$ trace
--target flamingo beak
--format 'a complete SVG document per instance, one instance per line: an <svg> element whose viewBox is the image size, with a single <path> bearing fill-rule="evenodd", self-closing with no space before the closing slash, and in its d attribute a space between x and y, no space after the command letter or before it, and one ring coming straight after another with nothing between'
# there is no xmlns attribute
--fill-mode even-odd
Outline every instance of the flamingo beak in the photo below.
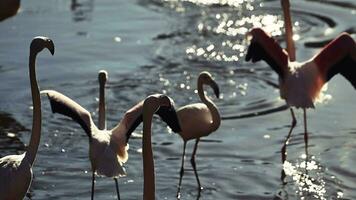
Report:
<svg viewBox="0 0 356 200"><path fill-rule="evenodd" d="M54 44L52 40L48 38L46 38L45 43L45 47L49 50L52 55L54 55L55 51L55 49Z"/></svg>
<svg viewBox="0 0 356 200"><path fill-rule="evenodd" d="M41 36L37 36L36 38L35 36L31 43L30 47L30 51L32 54L36 54L43 50L45 48L47 48L50 52L53 55L55 51L55 47L53 41L47 37Z"/></svg>
<svg viewBox="0 0 356 200"><path fill-rule="evenodd" d="M212 80L210 84L210 85L212 88L214 92L214 93L219 100L220 92L219 87L217 83L213 80Z"/></svg>

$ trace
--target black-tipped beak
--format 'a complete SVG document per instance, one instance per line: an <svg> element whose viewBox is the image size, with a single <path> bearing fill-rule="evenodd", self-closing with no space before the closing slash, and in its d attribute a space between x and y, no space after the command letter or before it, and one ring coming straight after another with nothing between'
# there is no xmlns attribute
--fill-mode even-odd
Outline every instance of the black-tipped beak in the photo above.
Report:
<svg viewBox="0 0 356 200"><path fill-rule="evenodd" d="M217 83L216 82L212 80L210 85L212 88L214 92L214 93L219 100L220 92L219 87Z"/></svg>
<svg viewBox="0 0 356 200"><path fill-rule="evenodd" d="M53 56L55 52L55 47L53 41L51 39L47 39L46 42L46 47L50 52Z"/></svg>

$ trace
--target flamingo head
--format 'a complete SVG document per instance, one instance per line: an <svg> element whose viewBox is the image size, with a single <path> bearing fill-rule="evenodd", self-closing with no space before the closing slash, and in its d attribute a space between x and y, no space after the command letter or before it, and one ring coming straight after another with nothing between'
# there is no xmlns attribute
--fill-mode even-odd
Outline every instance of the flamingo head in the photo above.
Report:
<svg viewBox="0 0 356 200"><path fill-rule="evenodd" d="M55 49L53 41L47 37L41 36L37 36L32 40L30 48L30 52L35 55L40 52L45 48L47 48L53 56Z"/></svg>
<svg viewBox="0 0 356 200"><path fill-rule="evenodd" d="M202 71L204 72L201 72L199 76L198 81L200 81L204 84L208 85L213 89L214 93L215 94L217 98L219 98L220 92L218 84L217 84L210 73L206 71Z"/></svg>
<svg viewBox="0 0 356 200"><path fill-rule="evenodd" d="M98 74L98 78L100 85L104 85L108 79L108 74L106 70L100 70Z"/></svg>
<svg viewBox="0 0 356 200"><path fill-rule="evenodd" d="M144 101L144 110L148 109L154 113L158 110L158 108L162 106L165 107L169 107L169 108L174 106L174 103L172 99L166 95L162 94L155 94L147 97Z"/></svg>

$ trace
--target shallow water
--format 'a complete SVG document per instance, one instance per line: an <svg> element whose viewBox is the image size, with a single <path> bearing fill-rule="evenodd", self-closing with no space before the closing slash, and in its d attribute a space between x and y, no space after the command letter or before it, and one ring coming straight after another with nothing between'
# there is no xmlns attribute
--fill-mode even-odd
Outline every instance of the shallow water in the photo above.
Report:
<svg viewBox="0 0 356 200"><path fill-rule="evenodd" d="M159 92L169 94L179 106L198 100L195 90L196 78L200 71L206 70L211 72L220 86L222 97L215 101L224 117L220 129L201 141L197 157L198 172L204 188L199 199L356 199L355 169L356 159L355 92L351 85L341 76L334 77L328 86L326 100L308 113L309 149L308 178L300 178L301 173L305 175L302 112L297 112L298 124L288 148L287 184L283 185L280 179L281 168L280 149L290 126L290 115L279 95L276 85L277 77L264 62L253 64L244 62L246 43L244 34L253 26L263 27L273 34L283 45L283 25L279 0L266 1L256 0L215 1L211 5L202 0L140 0L136 1L92 0L71 1L55 0L23 1L20 12L14 17L0 23L0 77L4 84L0 85L1 134L1 156L21 152L21 144L4 143L14 137L14 132L25 145L29 140L32 116L27 61L30 41L33 36L44 35L51 37L56 44L56 52L53 57L47 52L42 52L38 59L37 75L41 89L55 89L71 97L92 112L96 121L98 92L97 71L105 68L109 73L109 82L107 87L108 127L113 127L121 118L124 111L149 94ZM43 98L43 133L34 171L35 176L31 189L32 199L90 199L91 176L88 155L88 139L79 126L68 119L51 113L47 99ZM356 3L352 0L328 1L294 1L292 3L292 14L296 36L297 60L309 59L328 41L344 30L356 36ZM182 142L178 135L166 133L170 131L157 120L153 128L157 199L175 199L176 187L178 180ZM141 139L135 139L130 142L130 158L126 166L128 177L119 179L121 199L140 199L142 195L142 183ZM189 165L188 153L182 188L182 199L197 199L195 176ZM95 199L116 199L114 181L107 178L97 178ZM2 122L11 119L10 125ZM190 143L187 153L193 149ZM136 131L141 132L141 125Z"/></svg>

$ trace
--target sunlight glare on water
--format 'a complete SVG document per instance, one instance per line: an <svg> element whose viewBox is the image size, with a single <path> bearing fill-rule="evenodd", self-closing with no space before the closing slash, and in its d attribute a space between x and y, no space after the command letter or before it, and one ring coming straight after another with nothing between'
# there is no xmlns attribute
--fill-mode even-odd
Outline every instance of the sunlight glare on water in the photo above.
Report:
<svg viewBox="0 0 356 200"><path fill-rule="evenodd" d="M298 162L294 165L290 162L286 161L283 166L284 172L285 170L286 175L291 177L292 181L295 186L297 190L296 191L297 195L299 195L301 199L305 199L307 196L311 196L315 199L326 200L326 196L327 191L323 173L325 172L322 167L315 161L315 156L306 162L305 159L305 154L299 158Z"/></svg>
<svg viewBox="0 0 356 200"><path fill-rule="evenodd" d="M284 23L279 16L275 15L265 14L267 15L252 15L248 17L243 17L240 19L235 20L231 19L232 16L225 13L220 14L216 14L216 18L217 22L215 26L212 26L201 21L197 26L197 30L202 34L205 32L211 32L217 35L226 36L231 37L231 39L221 41L217 44L207 44L204 46L200 46L194 45L186 47L186 53L189 59L198 57L202 57L207 60L210 61L237 62L240 58L244 56L244 52L246 51L247 41L244 39L242 41L234 39L236 36L240 36L238 38L246 38L246 35L249 29L248 27L261 27L273 36L281 35ZM295 40L299 40L298 35L296 35Z"/></svg>
<svg viewBox="0 0 356 200"><path fill-rule="evenodd" d="M33 0L21 2L21 11L14 17L0 23L0 70L0 78L5 84L0 85L1 103L1 112L10 113L24 128L9 130L3 125L7 134L0 135L0 139L12 142L15 133L18 143L4 147L1 152L1 156L23 152L31 136L32 105L28 81L28 45L33 35L47 35L56 42L56 54L52 56L42 52L38 64L38 79L41 89L55 89L73 99L90 112L96 123L98 116L98 92L97 72L101 69L108 70L110 79L106 88L108 127L117 124L129 108L150 94L163 92L173 98L177 109L187 104L201 102L197 93L197 79L200 71L210 71L220 88L220 99L216 98L211 88L205 87L205 92L217 106L224 119L216 132L201 140L196 158L199 176L204 190L198 198L196 180L189 161L194 143L187 144L186 172L182 184L182 199L198 199L202 200L231 199L272 200L356 199L355 174L355 95L354 88L342 76L336 75L329 84L329 89L319 96L323 104L308 112L308 129L310 133L309 155L307 165L304 157L299 156L304 152L302 111L296 111L297 125L288 148L288 161L283 168L287 173L285 186L280 179L282 167L279 151L283 141L290 128L290 115L284 100L280 99L277 74L264 62L244 62L249 42L245 34L253 27L260 27L273 36L281 47L285 49L283 14L280 8L280 0L142 0L135 1L115 0ZM30 192L33 200L61 199L90 199L91 181L91 166L88 156L88 139L80 126L66 117L52 113L48 100L42 96L43 116L41 143L33 170L35 176ZM302 61L312 57L329 41L346 30L355 38L355 10L354 0L296 0L291 0L291 6L294 36L298 60ZM152 136L156 175L156 199L175 199L180 167L183 141L156 116L152 128ZM142 199L143 174L142 161L142 124L130 138L129 160L125 165L128 176L119 180L121 199ZM112 178L97 178L95 199L116 199L116 193ZM286 198L278 198L278 193L284 191Z"/></svg>

